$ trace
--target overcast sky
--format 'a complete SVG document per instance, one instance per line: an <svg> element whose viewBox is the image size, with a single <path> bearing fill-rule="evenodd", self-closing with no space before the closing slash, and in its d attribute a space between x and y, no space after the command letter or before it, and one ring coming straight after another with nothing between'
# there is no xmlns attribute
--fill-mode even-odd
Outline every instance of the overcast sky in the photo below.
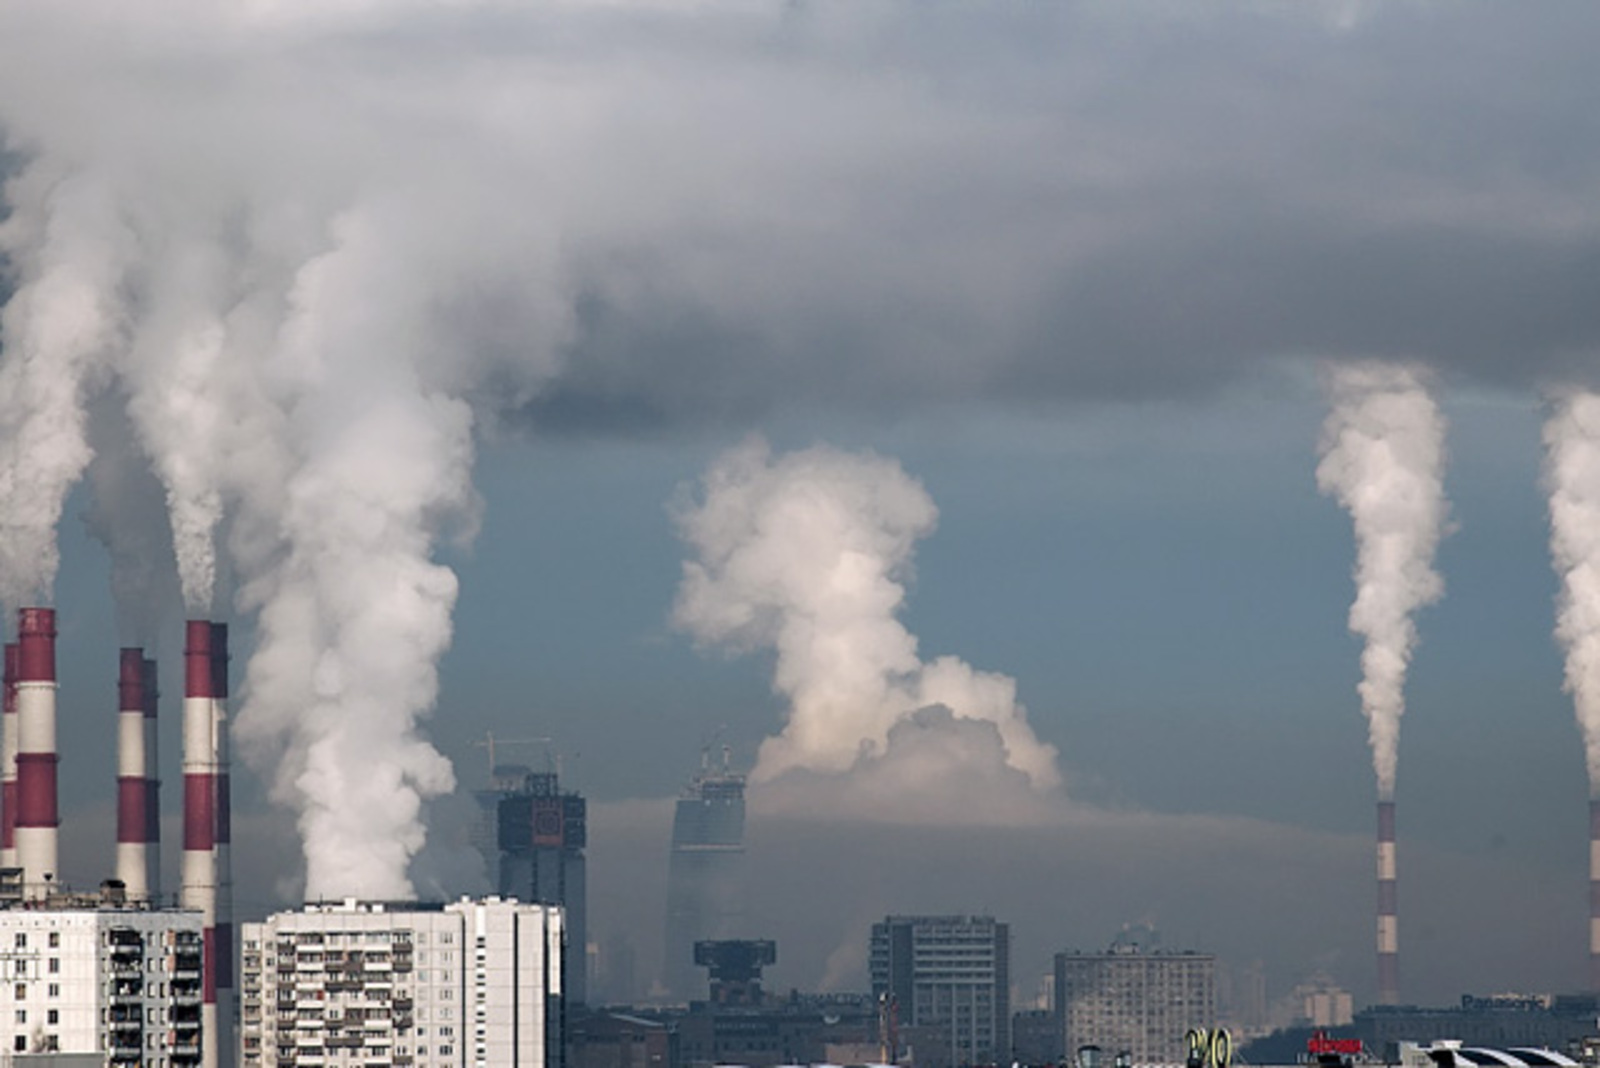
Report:
<svg viewBox="0 0 1600 1068"><path fill-rule="evenodd" d="M1454 525L1436 560L1448 592L1422 613L1398 761L1405 994L1430 1003L1498 989L1574 989L1583 976L1586 778L1556 643L1540 435L1548 389L1595 383L1600 365L1600 13L1590 4L1277 3L481 3L145 5L19 0L0 8L0 126L15 174L89 175L131 231L123 319L135 333L155 314L164 234L214 241L240 278L287 276L377 203L377 264L346 291L394 330L417 375L473 412L477 538L437 536L428 551L461 579L429 735L468 787L482 781L481 737L551 736L568 778L598 805L591 927L601 938L658 939L660 906L618 893L665 858L666 808L622 804L672 796L715 738L747 765L787 720L770 653L702 649L671 621L688 549L673 518L713 459L757 433L780 455L821 443L896 459L937 507L937 528L917 544L901 619L925 660L947 655L1013 678L1035 734L1055 748L1076 823L983 838L862 825L831 838L793 812L751 818L757 918L779 929L781 985L860 984L867 920L895 910L1008 910L1032 970L1052 948L1101 946L1122 922L1147 921L1238 966L1263 958L1279 991L1319 966L1364 998L1372 993L1372 772L1356 690L1360 645L1346 630L1354 555L1350 518L1315 483L1327 365L1372 357L1427 366L1448 425L1445 488ZM113 760L90 725L109 717L114 645L161 640L171 699L181 602L170 564L117 612L105 552L82 518L161 531L161 486L129 454L115 396L143 380L121 367L91 383L93 436L136 462L101 466L69 497L60 529L64 744L69 813L107 796ZM825 917L788 907L829 864L855 893ZM237 780L244 812L265 811L260 766ZM386 386L382 331L351 325ZM242 673L254 627L242 601L234 614ZM360 408L361 374L327 397ZM821 949L802 946L801 919L822 925Z"/></svg>

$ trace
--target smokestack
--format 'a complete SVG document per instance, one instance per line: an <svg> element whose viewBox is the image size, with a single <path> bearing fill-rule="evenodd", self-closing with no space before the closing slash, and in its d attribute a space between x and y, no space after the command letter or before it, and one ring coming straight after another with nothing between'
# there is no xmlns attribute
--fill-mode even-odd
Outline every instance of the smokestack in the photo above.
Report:
<svg viewBox="0 0 1600 1068"><path fill-rule="evenodd" d="M152 685L146 674L149 663L140 648L123 648L120 655L118 690L118 763L117 878L124 883L127 897L133 900L150 900L158 894L157 875L159 847L152 839L151 784L156 774L156 755L154 748Z"/></svg>
<svg viewBox="0 0 1600 1068"><path fill-rule="evenodd" d="M1590 881L1589 904L1589 989L1600 994L1600 799L1591 799L1590 804Z"/></svg>
<svg viewBox="0 0 1600 1068"><path fill-rule="evenodd" d="M1378 1000L1383 1005L1398 1005L1400 1000L1399 980L1396 841L1395 802L1381 799L1377 802L1377 865L1378 887L1377 930Z"/></svg>
<svg viewBox="0 0 1600 1068"><path fill-rule="evenodd" d="M229 696L229 655L228 628L226 624L213 624L211 628L211 663L213 706L213 761L215 770L214 847L216 882L216 933L218 1049L232 1056L233 1047L232 1020L235 991L231 867L231 791L228 719L226 703Z"/></svg>
<svg viewBox="0 0 1600 1068"><path fill-rule="evenodd" d="M17 749L16 688L20 649L17 643L5 643L4 651L3 714L0 714L0 868L15 868L17 864L15 837L17 805L16 759Z"/></svg>
<svg viewBox="0 0 1600 1068"><path fill-rule="evenodd" d="M150 901L155 902L161 897L161 824L159 742L158 722L159 706L159 678L157 661L147 657L143 662L144 672L144 691L142 708L145 737L145 753L147 768L145 814L146 818L145 841L148 846L149 867L147 876Z"/></svg>
<svg viewBox="0 0 1600 1068"><path fill-rule="evenodd" d="M202 1064L207 1068L219 1065L217 986L219 960L217 950L216 758L215 729L215 669L213 655L213 628L209 621L191 620L186 623L185 668L185 694L183 708L183 773L184 783L182 881L180 905L202 912L203 942Z"/></svg>
<svg viewBox="0 0 1600 1068"><path fill-rule="evenodd" d="M31 901L46 898L58 871L58 844L56 718L55 610L37 607L20 609L17 682L17 812L15 834L18 864L23 870L24 896Z"/></svg>

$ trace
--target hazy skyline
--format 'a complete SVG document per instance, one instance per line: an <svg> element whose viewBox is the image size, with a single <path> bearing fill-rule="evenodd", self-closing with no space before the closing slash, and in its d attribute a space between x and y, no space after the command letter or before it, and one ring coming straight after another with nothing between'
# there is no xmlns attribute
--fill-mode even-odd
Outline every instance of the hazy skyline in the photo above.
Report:
<svg viewBox="0 0 1600 1068"><path fill-rule="evenodd" d="M1437 549L1444 598L1420 609L1398 755L1403 989L1424 1002L1521 984L1576 988L1585 963L1585 766L1557 645L1542 441L1548 390L1600 383L1598 15L1589 5L1282 4L640 3L140 6L21 1L0 9L0 125L12 173L3 243L13 267L6 355L81 344L85 444L99 453L78 484L79 449L61 452L61 548L63 790L68 814L109 797L111 758L88 725L110 720L115 645L159 639L168 686L167 768L175 768L176 629L184 610L169 529L179 530L189 597L237 620L237 678L252 647L254 775L238 774L241 810L264 812L267 777L334 842L411 835L403 805L394 828L353 825L348 775L379 726L412 798L445 789L433 744L467 788L482 781L481 736L552 735L566 775L596 801L593 930L602 939L631 925L603 872L650 873L600 834L647 848L650 814L693 769L701 743L726 738L746 764L789 723L771 657L700 650L670 623L690 551L673 523L716 458L758 433L779 458L818 445L895 462L929 499L894 615L925 664L945 656L1011 679L1037 742L1056 751L1065 802L1002 833L938 835L867 807L855 828L797 795L753 796L750 839L766 916L783 926L786 869L809 901L834 849L851 888L812 947L780 939L780 983L851 982L851 926L891 911L992 909L1042 950L1103 943L1120 922L1147 921L1238 964L1266 957L1275 988L1320 965L1363 997L1372 987L1371 769L1357 688L1361 647L1346 629L1356 552L1347 514L1317 491L1327 369L1370 358L1425 366L1447 425L1443 489L1454 530ZM53 263L78 264L105 308L99 339L32 328ZM5 552L50 541L45 512L12 510ZM123 603L114 610L106 555L79 519L115 543ZM370 596L394 572L422 594L387 607ZM346 505L371 490L390 526ZM18 391L9 428L43 410Z"/></svg>

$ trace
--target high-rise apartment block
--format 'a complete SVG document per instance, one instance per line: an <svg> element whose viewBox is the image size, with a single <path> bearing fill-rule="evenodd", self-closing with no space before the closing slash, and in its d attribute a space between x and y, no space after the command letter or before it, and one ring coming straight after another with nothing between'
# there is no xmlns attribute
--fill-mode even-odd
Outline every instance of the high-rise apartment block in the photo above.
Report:
<svg viewBox="0 0 1600 1068"><path fill-rule="evenodd" d="M890 916L871 928L870 969L873 996L892 998L900 1024L938 1037L939 1049L915 1048L916 1064L978 1065L1011 1062L1009 974L1009 926L986 916Z"/></svg>
<svg viewBox="0 0 1600 1068"><path fill-rule="evenodd" d="M563 916L559 908L491 898L439 906L348 902L274 914L262 922L245 924L242 933L241 1064L250 1066L394 1064L428 1068L474 1065L489 1068L561 1068L564 1037L562 986Z"/></svg>
<svg viewBox="0 0 1600 1068"><path fill-rule="evenodd" d="M7 1064L15 1054L44 1053L99 1055L105 1064L173 1068L201 1065L202 919L200 912L81 904L71 907L6 908L0 912L0 1061Z"/></svg>
<svg viewBox="0 0 1600 1068"><path fill-rule="evenodd" d="M1187 1053L1185 1034L1192 1028L1213 1028L1216 1014L1216 957L1192 952L1143 951L1137 944L1119 942L1108 952L1092 954L1066 952L1055 955L1055 1008L1063 1029L1063 1049L1069 1059L1081 1046L1098 1046L1110 1057L1126 1051L1135 1065L1182 1065Z"/></svg>

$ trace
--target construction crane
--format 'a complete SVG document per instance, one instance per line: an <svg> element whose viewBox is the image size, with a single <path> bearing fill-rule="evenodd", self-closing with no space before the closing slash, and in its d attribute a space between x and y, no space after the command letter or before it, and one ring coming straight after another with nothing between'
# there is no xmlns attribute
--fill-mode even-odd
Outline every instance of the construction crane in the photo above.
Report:
<svg viewBox="0 0 1600 1068"><path fill-rule="evenodd" d="M483 740L472 742L473 747L486 748L488 761L488 777L492 783L497 765L496 746L544 745L548 747L554 743L554 739L547 736L540 736L525 738L496 738L491 731L486 731ZM559 772L558 760L546 749L546 761L548 770Z"/></svg>

